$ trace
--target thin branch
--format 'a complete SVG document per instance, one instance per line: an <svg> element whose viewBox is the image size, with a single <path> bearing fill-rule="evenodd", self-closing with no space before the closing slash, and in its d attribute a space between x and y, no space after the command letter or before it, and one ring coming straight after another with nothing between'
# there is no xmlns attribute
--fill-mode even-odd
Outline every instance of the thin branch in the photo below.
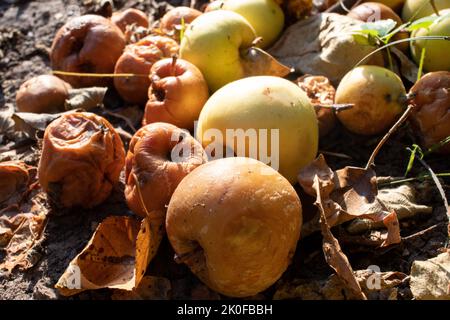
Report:
<svg viewBox="0 0 450 320"><path fill-rule="evenodd" d="M403 114L398 120L385 135L382 139L378 144L372 153L366 165L366 170L370 168L374 163L375 158L384 144L390 137L403 123L408 117L414 107L413 105L409 104L407 108Z"/></svg>

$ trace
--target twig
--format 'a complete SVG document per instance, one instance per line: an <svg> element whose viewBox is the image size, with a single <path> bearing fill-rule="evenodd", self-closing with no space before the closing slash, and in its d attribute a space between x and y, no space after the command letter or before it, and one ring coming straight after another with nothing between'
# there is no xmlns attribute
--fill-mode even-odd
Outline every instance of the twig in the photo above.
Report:
<svg viewBox="0 0 450 320"><path fill-rule="evenodd" d="M385 179L380 179L380 181L377 181L379 187L382 187L397 184L401 184L406 182L410 182L425 179L430 179L433 177L430 175L423 175L421 176L414 177L408 178L394 178L390 177ZM450 173L436 173L435 175L438 177L450 177Z"/></svg>
<svg viewBox="0 0 450 320"><path fill-rule="evenodd" d="M402 237L402 241L407 241L413 239L417 237L419 237L443 225L445 225L445 222L441 222L441 223L436 224L429 227L413 234L405 237Z"/></svg>
<svg viewBox="0 0 450 320"><path fill-rule="evenodd" d="M385 135L382 139L378 144L372 153L366 165L365 169L368 170L374 163L375 158L382 147L385 143L390 137L407 118L412 110L414 106L410 104L409 104L407 108L403 114L398 120Z"/></svg>
<svg viewBox="0 0 450 320"><path fill-rule="evenodd" d="M120 119L124 120L126 123L134 133L137 131L135 127L129 118L127 118L127 117L117 113L104 109L104 112L109 115Z"/></svg>
<svg viewBox="0 0 450 320"><path fill-rule="evenodd" d="M350 156L342 153L331 152L329 151L319 150L318 154L322 153L322 154L336 157L346 159L354 159Z"/></svg>

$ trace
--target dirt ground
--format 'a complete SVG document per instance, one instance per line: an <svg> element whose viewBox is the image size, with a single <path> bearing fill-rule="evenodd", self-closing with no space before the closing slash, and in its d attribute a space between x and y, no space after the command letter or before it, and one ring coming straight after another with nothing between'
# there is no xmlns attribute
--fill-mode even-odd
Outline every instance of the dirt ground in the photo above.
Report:
<svg viewBox="0 0 450 320"><path fill-rule="evenodd" d="M21 83L33 76L50 72L48 51L56 31L69 17L95 10L90 1L56 0L27 1L23 0L2 0L0 4L0 106L14 103L15 93ZM38 261L34 267L25 272L15 271L9 276L0 276L0 299L51 299L62 298L53 287L69 263L86 244L99 222L109 215L126 215L131 214L123 201L123 185L116 190L106 203L91 210L52 211L45 234L45 239L38 251ZM401 244L379 249L352 244L343 244L343 249L348 255L354 269L364 269L371 265L378 265L382 271L399 271L408 274L413 260L423 260L436 256L446 240L446 224L447 220L441 198L431 180L415 184L420 203L434 207L432 215L420 215L401 222L402 237L414 235L421 230L434 226L429 232L410 237ZM215 299L221 297L205 288L185 267L174 264L172 260L173 253L166 239L146 273L168 277L172 282L172 298L208 298ZM338 127L320 145L321 150L349 155L351 160L327 155L327 159L333 170L348 165L363 166L380 137L366 138L353 135ZM294 279L323 279L332 273L323 258L320 235L316 234L300 241L293 263L280 281L290 281ZM378 176L403 176L409 156L405 148L415 142L413 131L405 125L386 144L376 160L376 171ZM142 9L158 18L165 12L168 5L164 2L155 3L149 0L132 0L128 1L114 1L116 8L131 7ZM448 157L431 154L425 161L437 172L450 172ZM108 299L111 295L107 289L78 294L70 299ZM412 295L407 282L401 287L397 296L401 299L411 299ZM271 298L275 289L275 285L255 298ZM414 167L411 177L425 171L417 162ZM189 4L181 1L170 1L174 5ZM28 162L35 165L37 158L30 158ZM450 193L449 186L444 185L448 197ZM307 198L303 206L308 207Z"/></svg>

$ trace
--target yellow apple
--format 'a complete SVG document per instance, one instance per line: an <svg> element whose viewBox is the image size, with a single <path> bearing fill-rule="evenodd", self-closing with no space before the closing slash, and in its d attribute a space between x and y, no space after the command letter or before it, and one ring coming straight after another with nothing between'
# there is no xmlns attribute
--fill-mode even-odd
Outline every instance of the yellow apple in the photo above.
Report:
<svg viewBox="0 0 450 320"><path fill-rule="evenodd" d="M226 0L221 8L221 9L233 11L243 16L253 27L258 37L262 37L262 41L258 45L262 48L266 48L273 44L281 32L284 26L284 13L278 4L273 0Z"/></svg>
<svg viewBox="0 0 450 320"><path fill-rule="evenodd" d="M427 71L450 71L450 60L449 56L450 50L450 41L442 40L430 40L423 39L412 41L410 44L412 57L418 65L420 61L422 49L425 48L425 56L423 64L423 68ZM415 31L412 35L413 37L428 36L450 36L450 10L443 10L439 12L443 18L436 21L427 28L422 28Z"/></svg>
<svg viewBox="0 0 450 320"><path fill-rule="evenodd" d="M220 10L205 13L194 20L187 29L181 41L180 50L180 57L192 63L199 68L206 80L211 91L215 91L224 85L228 83L241 78L245 75L244 68L241 62L240 50L251 46L256 36L254 29L241 15L230 11Z"/></svg>
<svg viewBox="0 0 450 320"><path fill-rule="evenodd" d="M430 3L429 4L430 0L406 0L402 10L402 18L404 22L413 21L417 20L435 13ZM445 9L450 8L450 0L434 0L437 10L441 10Z"/></svg>
<svg viewBox="0 0 450 320"><path fill-rule="evenodd" d="M214 148L214 155L224 151L213 147L218 144L237 155L255 158L277 169L291 183L295 183L298 171L311 162L316 155L318 146L318 122L313 108L305 92L292 82L282 78L270 76L254 76L235 81L225 86L213 94L205 105L200 114L195 136L201 141L207 152L211 155Z"/></svg>

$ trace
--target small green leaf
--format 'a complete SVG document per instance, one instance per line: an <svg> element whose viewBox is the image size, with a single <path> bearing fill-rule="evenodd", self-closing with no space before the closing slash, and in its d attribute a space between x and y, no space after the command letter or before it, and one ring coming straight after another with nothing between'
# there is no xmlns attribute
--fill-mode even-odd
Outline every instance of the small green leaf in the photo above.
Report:
<svg viewBox="0 0 450 320"><path fill-rule="evenodd" d="M374 36L383 37L387 35L390 31L394 29L396 25L395 21L391 19L386 19L388 20L379 20L374 22L370 22L364 23L360 26L361 30L361 32L369 34Z"/></svg>
<svg viewBox="0 0 450 320"><path fill-rule="evenodd" d="M415 158L416 158L416 154L418 154L418 158L421 159L423 158L423 153L421 149L417 144L413 144L412 147L413 147L412 149L408 147L406 149L411 153L407 166L404 176L406 177L411 170L413 166Z"/></svg>
<svg viewBox="0 0 450 320"><path fill-rule="evenodd" d="M438 18L440 17L436 16L428 16L423 18L422 18L415 21L408 27L405 29L410 32L411 32L415 30L423 28L427 28Z"/></svg>

